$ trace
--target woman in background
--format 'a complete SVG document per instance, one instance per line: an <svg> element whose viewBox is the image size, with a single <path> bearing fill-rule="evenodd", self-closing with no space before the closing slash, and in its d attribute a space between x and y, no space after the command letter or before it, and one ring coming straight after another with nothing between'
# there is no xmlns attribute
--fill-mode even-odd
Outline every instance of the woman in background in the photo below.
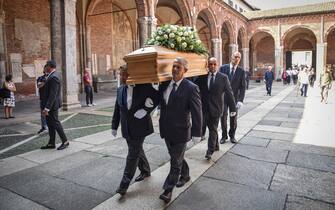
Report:
<svg viewBox="0 0 335 210"><path fill-rule="evenodd" d="M8 89L10 92L10 97L4 99L4 117L5 119L14 118L13 113L12 115L13 107L15 107L15 98L14 93L16 90L16 88L14 83L12 80L12 75L7 75L3 84L3 88Z"/></svg>

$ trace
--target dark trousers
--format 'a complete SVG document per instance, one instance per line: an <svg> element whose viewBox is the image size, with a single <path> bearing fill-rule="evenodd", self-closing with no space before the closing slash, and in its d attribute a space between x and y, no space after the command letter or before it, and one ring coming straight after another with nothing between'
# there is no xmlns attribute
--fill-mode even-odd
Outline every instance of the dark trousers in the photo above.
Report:
<svg viewBox="0 0 335 210"><path fill-rule="evenodd" d="M150 175L150 166L143 149L143 143L145 138L143 137L144 138L134 139L127 139L128 150L128 154L126 160L126 164L120 186L121 188L125 188L127 189L129 185L135 174L137 166L140 169L141 173Z"/></svg>
<svg viewBox="0 0 335 210"><path fill-rule="evenodd" d="M229 109L226 103L224 103L224 107L223 116L221 118L222 137L222 138L226 138L228 137L227 132L227 127L228 109ZM237 127L237 119L238 111L234 117L230 117L230 122L229 137L231 138L235 138L235 134ZM229 111L230 113L230 110Z"/></svg>
<svg viewBox="0 0 335 210"><path fill-rule="evenodd" d="M86 104L88 105L93 103L93 93L92 86L88 85L87 85L83 88L85 88L86 98Z"/></svg>
<svg viewBox="0 0 335 210"><path fill-rule="evenodd" d="M249 87L249 80L250 79L246 80L246 88L248 91Z"/></svg>
<svg viewBox="0 0 335 210"><path fill-rule="evenodd" d="M204 115L203 121L204 119L203 126L203 130L206 129L207 126L209 130L208 145L208 152L212 154L214 152L215 148L219 148L218 135L218 130L217 132L218 125L220 118L218 117L213 117L208 114L204 114L203 117Z"/></svg>
<svg viewBox="0 0 335 210"><path fill-rule="evenodd" d="M174 144L176 143L171 143L169 140L165 139L166 144L170 155L170 170L168 175L164 183L163 188L164 190L168 191L172 191L179 179L179 176L184 178L189 177L189 167L187 163L184 158L184 156L186 148L187 143L180 143Z"/></svg>
<svg viewBox="0 0 335 210"><path fill-rule="evenodd" d="M67 141L67 138L65 134L62 126L60 121L58 119L58 110L50 110L48 114L48 116L46 116L46 120L49 132L49 144L54 145L56 145L55 144L56 130L58 134L63 144L64 143Z"/></svg>
<svg viewBox="0 0 335 210"><path fill-rule="evenodd" d="M301 96L305 96L306 97L307 96L308 84L302 84L301 91Z"/></svg>
<svg viewBox="0 0 335 210"><path fill-rule="evenodd" d="M271 95L272 86L272 82L266 82L266 90L268 95Z"/></svg>

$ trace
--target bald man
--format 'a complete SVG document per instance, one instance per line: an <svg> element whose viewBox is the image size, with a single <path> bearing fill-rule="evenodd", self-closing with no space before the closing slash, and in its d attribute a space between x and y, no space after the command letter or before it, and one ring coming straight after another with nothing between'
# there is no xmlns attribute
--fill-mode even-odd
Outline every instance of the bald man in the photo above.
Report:
<svg viewBox="0 0 335 210"><path fill-rule="evenodd" d="M237 51L232 54L231 63L221 66L219 71L227 76L230 82L233 91L234 97L236 104L236 108L239 109L243 106L243 102L245 95L245 90L246 86L245 81L245 72L242 68L238 66L240 62L241 58L241 54ZM221 119L222 133L222 138L219 143L223 144L228 139L227 130L227 126L228 106L227 102L228 100L225 95L224 102L224 110L223 115ZM229 135L231 143L236 143L235 134L237 127L237 114L234 116L230 116L230 124ZM233 110L229 110L230 112Z"/></svg>
<svg viewBox="0 0 335 210"><path fill-rule="evenodd" d="M228 104L230 111L230 116L236 115L236 109L235 102L232 90L227 76L219 72L218 71L218 63L216 57L211 57L208 61L208 74L200 76L196 81L196 84L199 85L202 104L203 120L202 135L204 136L206 128L207 126L209 130L208 147L205 157L208 160L210 160L213 153L219 150L218 133L217 129L218 127L219 121L223 113L223 100L225 94L228 101L224 101Z"/></svg>

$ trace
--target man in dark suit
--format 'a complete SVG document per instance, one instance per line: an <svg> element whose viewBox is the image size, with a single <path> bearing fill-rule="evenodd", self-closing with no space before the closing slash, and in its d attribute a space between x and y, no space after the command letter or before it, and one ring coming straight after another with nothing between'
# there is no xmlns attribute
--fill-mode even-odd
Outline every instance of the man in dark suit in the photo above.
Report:
<svg viewBox="0 0 335 210"><path fill-rule="evenodd" d="M237 109L239 109L243 106L243 102L245 95L245 74L244 70L240 67L238 65L241 59L241 55L238 51L233 53L231 59L231 63L221 66L219 71L224 74L228 76L234 96L236 104ZM221 116L222 138L220 141L221 145L228 139L227 130L227 125L228 105L227 101L229 101L225 95L224 102L224 110L222 118ZM234 116L230 116L230 124L229 135L231 143L236 143L235 134L237 126L237 114Z"/></svg>
<svg viewBox="0 0 335 210"><path fill-rule="evenodd" d="M268 66L268 68L266 72L265 71L264 80L266 84L266 87L267 95L271 96L272 85L274 78L274 73L272 71L272 66Z"/></svg>
<svg viewBox="0 0 335 210"><path fill-rule="evenodd" d="M202 136L205 132L207 126L209 130L208 149L205 156L206 159L210 160L212 155L214 151L218 151L219 149L218 134L217 129L219 121L223 113L223 98L225 94L226 98L225 102L229 105L230 116L233 117L236 113L236 109L235 102L232 90L227 76L219 72L218 71L217 62L217 58L211 57L208 62L208 67L209 71L207 75L200 76L196 82L200 89L202 105L203 119Z"/></svg>
<svg viewBox="0 0 335 210"><path fill-rule="evenodd" d="M41 149L55 149L55 144L56 130L60 137L62 144L56 150L62 150L69 146L69 142L67 139L60 121L58 119L58 113L61 106L61 78L60 74L56 70L56 64L52 59L46 63L46 70L47 76L45 84L45 91L44 96L42 99L43 108L42 115L46 116L46 119L49 132L49 142L46 146L42 146Z"/></svg>
<svg viewBox="0 0 335 210"><path fill-rule="evenodd" d="M201 100L198 86L189 80L184 78L184 75L188 68L188 64L185 58L178 57L173 61L172 76L172 80L160 86L161 100L160 99L161 109L159 123L161 137L164 138L170 155L170 171L163 186L164 192L158 197L167 203L170 202L174 187L181 187L190 180L189 169L188 165L184 158L184 154L186 149L187 143L191 138L200 140L202 123ZM192 118L192 125L191 122L191 116Z"/></svg>
<svg viewBox="0 0 335 210"><path fill-rule="evenodd" d="M119 124L121 121L121 128L122 136L126 139L128 147L128 153L124 173L119 188L115 191L123 196L126 192L133 177L136 171L136 167L138 166L141 172L139 176L134 181L141 181L150 176L151 173L149 163L143 150L143 144L145 137L153 133L154 131L152 121L150 114L153 109L157 106L159 99L159 93L153 88L151 84L143 84L134 86L126 84L128 76L126 64L120 68L120 77L122 84L118 89L112 121L112 135L116 137Z"/></svg>

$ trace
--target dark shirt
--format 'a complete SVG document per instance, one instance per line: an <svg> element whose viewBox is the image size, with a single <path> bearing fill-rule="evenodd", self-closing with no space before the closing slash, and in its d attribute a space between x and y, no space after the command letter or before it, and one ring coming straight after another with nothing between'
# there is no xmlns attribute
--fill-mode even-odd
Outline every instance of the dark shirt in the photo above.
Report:
<svg viewBox="0 0 335 210"><path fill-rule="evenodd" d="M40 100L42 100L45 94L45 87L43 84L43 86L39 88L39 96ZM37 78L37 83L42 82L44 82L45 84L46 80L46 76L44 75L41 76Z"/></svg>

